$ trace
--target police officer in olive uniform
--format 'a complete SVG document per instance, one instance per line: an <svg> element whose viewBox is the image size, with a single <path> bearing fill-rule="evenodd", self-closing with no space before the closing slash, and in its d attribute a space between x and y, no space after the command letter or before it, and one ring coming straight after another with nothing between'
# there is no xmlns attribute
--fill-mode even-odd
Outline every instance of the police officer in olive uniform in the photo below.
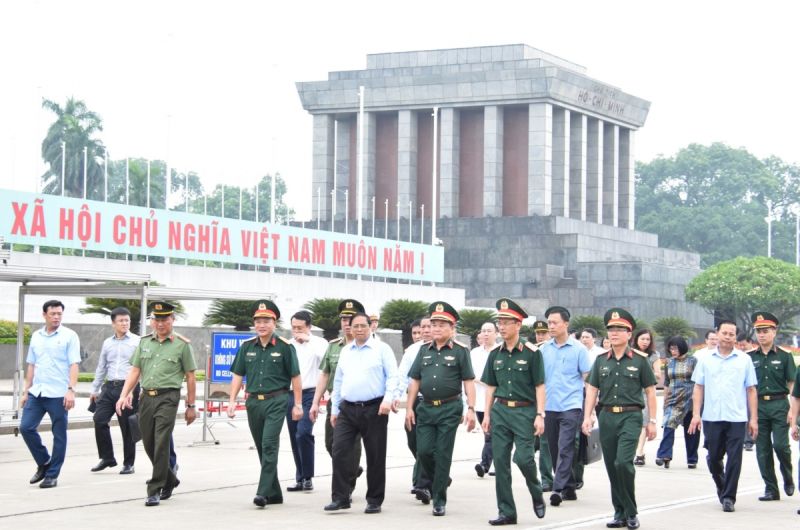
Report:
<svg viewBox="0 0 800 530"><path fill-rule="evenodd" d="M635 470L633 461L641 429L644 404L642 390L644 390L650 411L656 411L655 376L647 361L647 354L630 348L629 343L636 324L632 315L624 309L614 307L606 312L604 320L611 343L611 349L597 357L589 375L584 408L583 434L590 436L594 422L592 416L599 398L600 409L598 415L600 439L603 457L610 482L614 519L605 525L610 528L627 528L634 529L640 526L635 495ZM654 440L656 433L656 418L650 417L646 429L648 440Z"/></svg>
<svg viewBox="0 0 800 530"><path fill-rule="evenodd" d="M411 426L416 424L417 447L417 459L427 476L432 478L433 516L444 516L449 475L457 428L463 419L469 432L475 427L475 399L474 376L469 350L466 345L453 340L454 328L460 316L452 306L444 302L434 302L429 308L433 341L422 345L410 369L408 395L414 396L422 392L422 402L415 408L408 405L406 416L406 429L411 431ZM463 406L461 396L462 382L467 400L467 414L462 416Z"/></svg>
<svg viewBox="0 0 800 530"><path fill-rule="evenodd" d="M756 443L756 454L761 476L765 483L765 492L759 501L771 501L780 499L778 484L774 468L773 448L777 457L786 495L791 496L795 491L792 468L791 453L788 436L789 426L793 421L789 413L790 406L787 398L791 392L794 382L796 367L792 353L774 344L779 321L773 314L766 312L757 312L752 315L752 323L755 330L759 347L747 352L753 362L757 376L758 408L758 431Z"/></svg>
<svg viewBox="0 0 800 530"><path fill-rule="evenodd" d="M316 421L319 413L319 405L323 395L327 390L329 398L326 404L327 418L330 418L332 405L330 397L333 391L334 377L338 363L340 353L344 346L353 340L352 334L349 323L352 315L365 312L364 306L358 301L354 299L345 299L340 302L338 308L342 333L341 337L331 340L319 366L320 374L311 409L309 414L312 421ZM355 486L355 479L363 473L363 469L360 465L361 455L361 438L357 436L352 455L354 469L352 486L353 490ZM333 438L334 429L329 421L325 421L325 447L332 458Z"/></svg>
<svg viewBox="0 0 800 530"><path fill-rule="evenodd" d="M534 437L544 435L544 410L545 404L544 367L541 353L531 342L522 342L519 335L522 322L528 315L518 304L506 297L497 301L499 333L504 341L490 353L481 380L487 385L485 413L482 426L485 432L491 430L493 449L493 458L496 474L496 493L499 515L488 523L493 526L517 524L517 513L511 487L512 481L510 464L512 446L517 446L513 458L523 475L532 498L534 511L537 517L544 518L546 508L537 474L534 453Z"/></svg>
<svg viewBox="0 0 800 530"><path fill-rule="evenodd" d="M153 465L152 476L147 485L147 506L154 506L171 497L174 489L180 482L169 464L170 456L170 442L176 419L181 387L185 376L187 387L185 419L188 426L196 417L195 403L196 385L195 372L196 366L190 341L173 331L174 317L174 306L166 302L160 301L150 304L155 332L142 337L131 359L131 368L116 406L117 414L121 415L122 409L131 407L132 391L141 377L141 392L139 400L139 423L144 448Z"/></svg>
<svg viewBox="0 0 800 530"><path fill-rule="evenodd" d="M247 379L248 398L246 402L247 418L261 466L259 482L253 503L261 508L269 504L282 504L283 498L277 475L277 466L280 437L286 411L286 395L292 385L295 405L292 411L292 418L297 422L303 415L301 394L302 386L297 357L293 346L285 339L274 334L280 311L271 300L260 300L253 315L256 336L242 343L231 366L232 377L227 415L231 418L235 416L237 396L241 388L243 377Z"/></svg>
<svg viewBox="0 0 800 530"><path fill-rule="evenodd" d="M535 449L539 452L539 471L541 475L542 492L548 492L552 491L553 477L553 468L552 461L546 436L536 436ZM535 346L538 348L546 341L550 339L548 323L543 320L536 320L533 325L533 329L535 336Z"/></svg>

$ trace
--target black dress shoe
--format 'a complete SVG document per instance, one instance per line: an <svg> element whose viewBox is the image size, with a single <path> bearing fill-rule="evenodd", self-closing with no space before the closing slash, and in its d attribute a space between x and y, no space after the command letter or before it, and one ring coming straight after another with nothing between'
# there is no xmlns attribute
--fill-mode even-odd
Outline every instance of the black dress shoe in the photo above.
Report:
<svg viewBox="0 0 800 530"><path fill-rule="evenodd" d="M303 491L304 487L304 483L302 480L298 482L293 486L289 486L285 489L289 492L296 492Z"/></svg>
<svg viewBox="0 0 800 530"><path fill-rule="evenodd" d="M486 472L485 468L480 464L476 464L474 468L479 478L483 478Z"/></svg>
<svg viewBox="0 0 800 530"><path fill-rule="evenodd" d="M734 504L733 500L729 498L724 498L722 501L723 511L726 512L733 512L735 511Z"/></svg>
<svg viewBox="0 0 800 530"><path fill-rule="evenodd" d="M57 486L57 478L55 477L46 476L44 478L39 486L41 488L53 488Z"/></svg>
<svg viewBox="0 0 800 530"><path fill-rule="evenodd" d="M266 497L266 504L270 505L283 504L283 497L275 498Z"/></svg>
<svg viewBox="0 0 800 530"><path fill-rule="evenodd" d="M372 503L368 503L364 511L365 514L376 514L381 512L381 506L377 504Z"/></svg>
<svg viewBox="0 0 800 530"><path fill-rule="evenodd" d="M147 497L145 504L147 506L156 506L160 504L160 498L158 494Z"/></svg>
<svg viewBox="0 0 800 530"><path fill-rule="evenodd" d="M312 479L308 478L310 479L304 479L302 482L302 490L305 491L311 491L314 489Z"/></svg>
<svg viewBox="0 0 800 530"><path fill-rule="evenodd" d="M34 484L43 480L46 472L50 468L49 464L37 466L37 470L30 480L30 484Z"/></svg>
<svg viewBox="0 0 800 530"><path fill-rule="evenodd" d="M697 468L697 464L695 463L690 463L689 465L688 463L688 468L691 469L695 469Z"/></svg>
<svg viewBox="0 0 800 530"><path fill-rule="evenodd" d="M134 467L135 466L129 465L124 465L121 471L120 472L121 475L133 474L135 472Z"/></svg>
<svg viewBox="0 0 800 530"><path fill-rule="evenodd" d="M256 495L253 500L253 502L256 506L264 508L267 504L267 500L266 497L260 495Z"/></svg>
<svg viewBox="0 0 800 530"><path fill-rule="evenodd" d="M626 521L626 525L628 529L633 530L637 529L640 527L640 523L637 516L633 516L627 517Z"/></svg>
<svg viewBox="0 0 800 530"><path fill-rule="evenodd" d="M622 519L616 519L616 518L606 523L606 527L609 528L623 528L627 526L627 524L626 520Z"/></svg>
<svg viewBox="0 0 800 530"><path fill-rule="evenodd" d="M350 502L340 501L333 501L324 507L324 511L335 511L343 509L349 509L351 506Z"/></svg>
<svg viewBox="0 0 800 530"><path fill-rule="evenodd" d="M582 481L577 481L575 487L576 490L579 490L583 488L584 484L584 482Z"/></svg>
<svg viewBox="0 0 800 530"><path fill-rule="evenodd" d="M117 462L113 460L102 460L90 470L93 472L101 471L107 468L114 467L117 465Z"/></svg>
<svg viewBox="0 0 800 530"><path fill-rule="evenodd" d="M550 497L550 505L553 506L559 506L562 502L562 498L561 493L557 492L553 492Z"/></svg>
<svg viewBox="0 0 800 530"><path fill-rule="evenodd" d="M778 494L771 492L767 491L763 496L758 497L759 502L760 501L776 501L780 500L780 496Z"/></svg>
<svg viewBox="0 0 800 530"><path fill-rule="evenodd" d="M423 488L418 488L415 494L416 498L426 505L430 503L431 499L431 494L430 490Z"/></svg>
<svg viewBox="0 0 800 530"><path fill-rule="evenodd" d="M565 488L561 493L563 500L572 501L577 500L577 496L575 490L574 490L570 488Z"/></svg>
<svg viewBox="0 0 800 530"><path fill-rule="evenodd" d="M495 471L491 470L493 471L489 471L488 474L490 476L494 476L496 475ZM515 523L506 523L509 524L517 524Z"/></svg>
<svg viewBox="0 0 800 530"><path fill-rule="evenodd" d="M516 518L509 517L501 514L495 519L489 520L489 524L493 526L513 525L517 524Z"/></svg>
<svg viewBox="0 0 800 530"><path fill-rule="evenodd" d="M174 489L180 485L180 481L176 479L176 482L172 485L168 487L163 488L160 494L160 500L166 500L171 498Z"/></svg>
<svg viewBox="0 0 800 530"><path fill-rule="evenodd" d="M544 518L546 510L546 506L543 497L538 499L534 499L533 503L533 507L535 515L539 518Z"/></svg>
<svg viewBox="0 0 800 530"><path fill-rule="evenodd" d="M662 466L664 463L664 459L660 458L656 458L655 460L655 464L658 466Z"/></svg>
<svg viewBox="0 0 800 530"><path fill-rule="evenodd" d="M795 492L795 485L792 483L787 483L789 484L784 484L784 490L786 495L788 496L792 496Z"/></svg>
<svg viewBox="0 0 800 530"><path fill-rule="evenodd" d="M744 450L749 452L752 451L753 451L753 444L745 444L744 446Z"/></svg>
<svg viewBox="0 0 800 530"><path fill-rule="evenodd" d="M439 506L435 505L433 507L432 514L435 516L444 516L445 514L445 507L440 505Z"/></svg>

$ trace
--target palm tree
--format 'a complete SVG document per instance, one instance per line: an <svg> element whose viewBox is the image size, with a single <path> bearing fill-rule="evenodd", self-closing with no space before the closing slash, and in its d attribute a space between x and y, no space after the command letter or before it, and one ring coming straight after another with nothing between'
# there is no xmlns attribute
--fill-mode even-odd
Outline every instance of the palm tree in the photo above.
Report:
<svg viewBox="0 0 800 530"><path fill-rule="evenodd" d="M234 327L236 331L249 331L253 322L253 318L256 302L252 300L213 300L203 321L204 326L223 325L229 325Z"/></svg>
<svg viewBox="0 0 800 530"><path fill-rule="evenodd" d="M341 300L332 298L315 298L302 306L312 313L312 324L322 329L324 338L329 341L339 336L341 325L338 307Z"/></svg>
<svg viewBox="0 0 800 530"><path fill-rule="evenodd" d="M460 319L457 324L457 331L462 334L469 336L470 340L470 346L473 348L477 346L477 336L481 329L482 325L486 322L494 322L497 316L495 310L485 309L464 309L459 313Z"/></svg>
<svg viewBox="0 0 800 530"><path fill-rule="evenodd" d="M401 330L403 348L407 347L412 343L411 332L411 323L415 320L427 314L428 304L421 301L415 301L404 299L393 299L385 303L380 312L381 318L381 322L383 326L389 329Z"/></svg>
<svg viewBox="0 0 800 530"><path fill-rule="evenodd" d="M49 128L41 149L42 157L50 167L42 176L44 193L53 194L61 194L62 182L62 141L66 154L63 186L65 195L76 197L83 197L84 147L87 151L87 198L102 199L103 181L103 168L101 162L107 153L104 144L93 136L103 130L101 117L89 110L84 102L70 97L64 107L51 100L43 99L42 107L55 113L57 119Z"/></svg>
<svg viewBox="0 0 800 530"><path fill-rule="evenodd" d="M97 314L109 316L112 310L117 307L125 307L131 312L131 325L130 329L134 334L140 334L141 311L141 301L137 299L129 299L109 298L87 297L85 301L86 307L80 308L78 313L85 314ZM185 309L179 301L175 300L167 300L167 302L175 306L175 311L176 315L181 316L185 314ZM132 282L109 282L110 284L119 285L136 285ZM151 285L158 285L158 282L151 282Z"/></svg>

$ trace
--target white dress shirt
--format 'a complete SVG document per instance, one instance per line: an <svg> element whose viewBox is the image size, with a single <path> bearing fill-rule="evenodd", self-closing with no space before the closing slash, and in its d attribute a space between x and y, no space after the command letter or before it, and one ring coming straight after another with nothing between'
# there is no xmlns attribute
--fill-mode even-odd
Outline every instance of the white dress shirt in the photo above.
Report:
<svg viewBox="0 0 800 530"><path fill-rule="evenodd" d="M140 342L140 337L128 331L122 338L117 338L115 334L104 340L101 349L100 355L96 369L95 376L92 386L92 394L98 394L105 380L113 381L126 380L131 368L130 360L136 348Z"/></svg>
<svg viewBox="0 0 800 530"><path fill-rule="evenodd" d="M328 342L318 336L311 334L309 340L302 343L298 342L294 337L289 341L295 348L302 381L302 389L315 389L320 373L319 366L328 346Z"/></svg>

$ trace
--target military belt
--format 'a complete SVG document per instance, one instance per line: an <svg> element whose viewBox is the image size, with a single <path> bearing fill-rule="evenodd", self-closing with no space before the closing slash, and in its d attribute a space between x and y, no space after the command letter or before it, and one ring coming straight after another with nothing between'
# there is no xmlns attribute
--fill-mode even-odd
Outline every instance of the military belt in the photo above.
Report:
<svg viewBox="0 0 800 530"><path fill-rule="evenodd" d="M144 391L149 397L154 397L168 393L177 391L180 389L172 388L155 388L153 389L145 389Z"/></svg>
<svg viewBox="0 0 800 530"><path fill-rule="evenodd" d="M461 393L452 396L447 398L436 400L424 400L425 403L436 407L441 406L442 404L457 400L461 398Z"/></svg>
<svg viewBox="0 0 800 530"><path fill-rule="evenodd" d="M603 406L601 410L608 412L617 413L629 412L633 411L637 411L641 412L643 409L643 407L638 405L618 405L614 406Z"/></svg>
<svg viewBox="0 0 800 530"><path fill-rule="evenodd" d="M766 401L777 400L782 400L787 398L788 394L786 393L782 393L780 394L771 394L763 395L759 396L759 399Z"/></svg>
<svg viewBox="0 0 800 530"><path fill-rule="evenodd" d="M511 408L522 407L526 407L530 406L535 403L531 401L523 401L509 400L504 398L496 397L496 401L507 406Z"/></svg>
<svg viewBox="0 0 800 530"><path fill-rule="evenodd" d="M258 400L264 400L280 395L288 393L288 389L282 389L273 392L265 393L251 393L250 396Z"/></svg>

